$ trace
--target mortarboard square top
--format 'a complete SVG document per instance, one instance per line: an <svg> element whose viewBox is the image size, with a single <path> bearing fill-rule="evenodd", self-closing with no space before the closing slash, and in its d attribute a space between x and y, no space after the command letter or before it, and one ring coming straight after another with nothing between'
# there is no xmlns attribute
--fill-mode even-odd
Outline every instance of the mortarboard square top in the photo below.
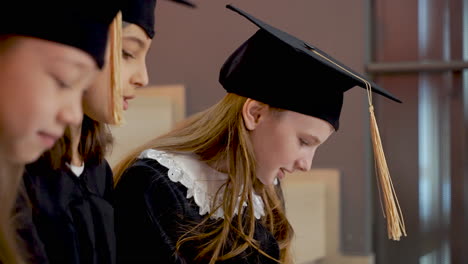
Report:
<svg viewBox="0 0 468 264"><path fill-rule="evenodd" d="M154 37L155 31L155 9L157 1L155 0L123 0L121 11L122 11L122 20L140 26L151 39ZM190 1L184 0L171 0L171 1L190 7L194 8L197 6Z"/></svg>
<svg viewBox="0 0 468 264"><path fill-rule="evenodd" d="M338 131L339 125L339 119L343 101L343 93L356 86L366 89L366 81L370 85L372 91L397 102L402 102L387 91L347 67L317 48L304 42L289 34L273 27L257 19L232 5L226 7L243 16L260 28L255 34L234 51L221 68L219 81L228 92L251 98L273 106L301 113L319 118L328 122Z"/></svg>

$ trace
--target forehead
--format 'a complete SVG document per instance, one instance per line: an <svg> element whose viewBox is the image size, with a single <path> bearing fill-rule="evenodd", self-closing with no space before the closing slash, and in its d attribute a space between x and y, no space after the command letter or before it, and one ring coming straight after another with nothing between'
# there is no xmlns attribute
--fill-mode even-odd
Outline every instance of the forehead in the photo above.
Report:
<svg viewBox="0 0 468 264"><path fill-rule="evenodd" d="M122 32L124 41L138 41L143 42L140 44L148 45L148 47L151 42L151 39L140 26L136 25L137 24L126 23L126 24L123 28Z"/></svg>
<svg viewBox="0 0 468 264"><path fill-rule="evenodd" d="M296 130L300 130L305 133L315 134L313 135L319 134L328 137L334 130L333 126L328 122L318 118L311 116L288 110L284 110L278 111L274 110L271 116L273 116L285 125Z"/></svg>

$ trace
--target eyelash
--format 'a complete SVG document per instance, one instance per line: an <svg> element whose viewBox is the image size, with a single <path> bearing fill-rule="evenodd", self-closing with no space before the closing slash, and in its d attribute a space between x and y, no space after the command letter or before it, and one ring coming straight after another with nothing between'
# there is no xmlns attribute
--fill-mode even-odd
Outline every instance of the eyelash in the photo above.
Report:
<svg viewBox="0 0 468 264"><path fill-rule="evenodd" d="M133 59L135 58L132 54L124 50L122 50L122 57L125 59L131 59L129 58Z"/></svg>
<svg viewBox="0 0 468 264"><path fill-rule="evenodd" d="M56 83L57 83L59 87L65 89L70 88L70 84L69 86L66 82L63 81L59 78L53 75L52 76L52 77Z"/></svg>
<svg viewBox="0 0 468 264"><path fill-rule="evenodd" d="M310 146L309 142L305 141L307 140L299 139L301 147L302 146Z"/></svg>

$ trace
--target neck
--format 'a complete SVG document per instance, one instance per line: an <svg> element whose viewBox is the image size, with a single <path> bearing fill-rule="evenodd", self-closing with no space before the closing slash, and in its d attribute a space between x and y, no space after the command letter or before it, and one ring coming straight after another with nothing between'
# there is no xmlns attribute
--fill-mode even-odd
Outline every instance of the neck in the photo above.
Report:
<svg viewBox="0 0 468 264"><path fill-rule="evenodd" d="M220 172L224 173L228 173L228 170L227 161L223 160L224 161L208 161L205 163L209 165L208 166Z"/></svg>
<svg viewBox="0 0 468 264"><path fill-rule="evenodd" d="M83 164L83 160L78 150L79 145L81 136L81 124L78 126L70 127L71 135L72 152L72 156L71 165L77 166L81 166Z"/></svg>

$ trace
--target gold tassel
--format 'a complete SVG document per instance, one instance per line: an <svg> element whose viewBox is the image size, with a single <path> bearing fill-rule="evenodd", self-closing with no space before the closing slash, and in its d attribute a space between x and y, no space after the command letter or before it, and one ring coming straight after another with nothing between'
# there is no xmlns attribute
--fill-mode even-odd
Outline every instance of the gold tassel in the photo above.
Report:
<svg viewBox="0 0 468 264"><path fill-rule="evenodd" d="M402 235L407 236L403 216L393 184L390 175L382 145L379 131L374 112L373 104L369 108L371 122L370 125L373 149L375 162L376 174L381 193L379 192L382 205L382 198L383 196L384 213L384 217L387 218L387 228L388 238L390 239L399 241Z"/></svg>
<svg viewBox="0 0 468 264"><path fill-rule="evenodd" d="M379 196L381 205L383 205L383 214L387 221L387 226L388 238L399 241L402 235L407 236L403 215L400 207L396 193L393 186L386 160L377 123L374 112L374 108L372 102L372 87L368 81L344 68L325 56L313 49L309 50L346 72L360 80L365 84L368 98L370 117L370 125L376 172L379 190Z"/></svg>
<svg viewBox="0 0 468 264"><path fill-rule="evenodd" d="M122 36L122 15L120 11L114 19L113 23L111 25L109 37L110 41L110 59L109 63L110 69L110 79L111 97L112 101L111 104L111 108L113 116L113 125L121 125L124 123L123 116L123 91L121 79L121 70Z"/></svg>

